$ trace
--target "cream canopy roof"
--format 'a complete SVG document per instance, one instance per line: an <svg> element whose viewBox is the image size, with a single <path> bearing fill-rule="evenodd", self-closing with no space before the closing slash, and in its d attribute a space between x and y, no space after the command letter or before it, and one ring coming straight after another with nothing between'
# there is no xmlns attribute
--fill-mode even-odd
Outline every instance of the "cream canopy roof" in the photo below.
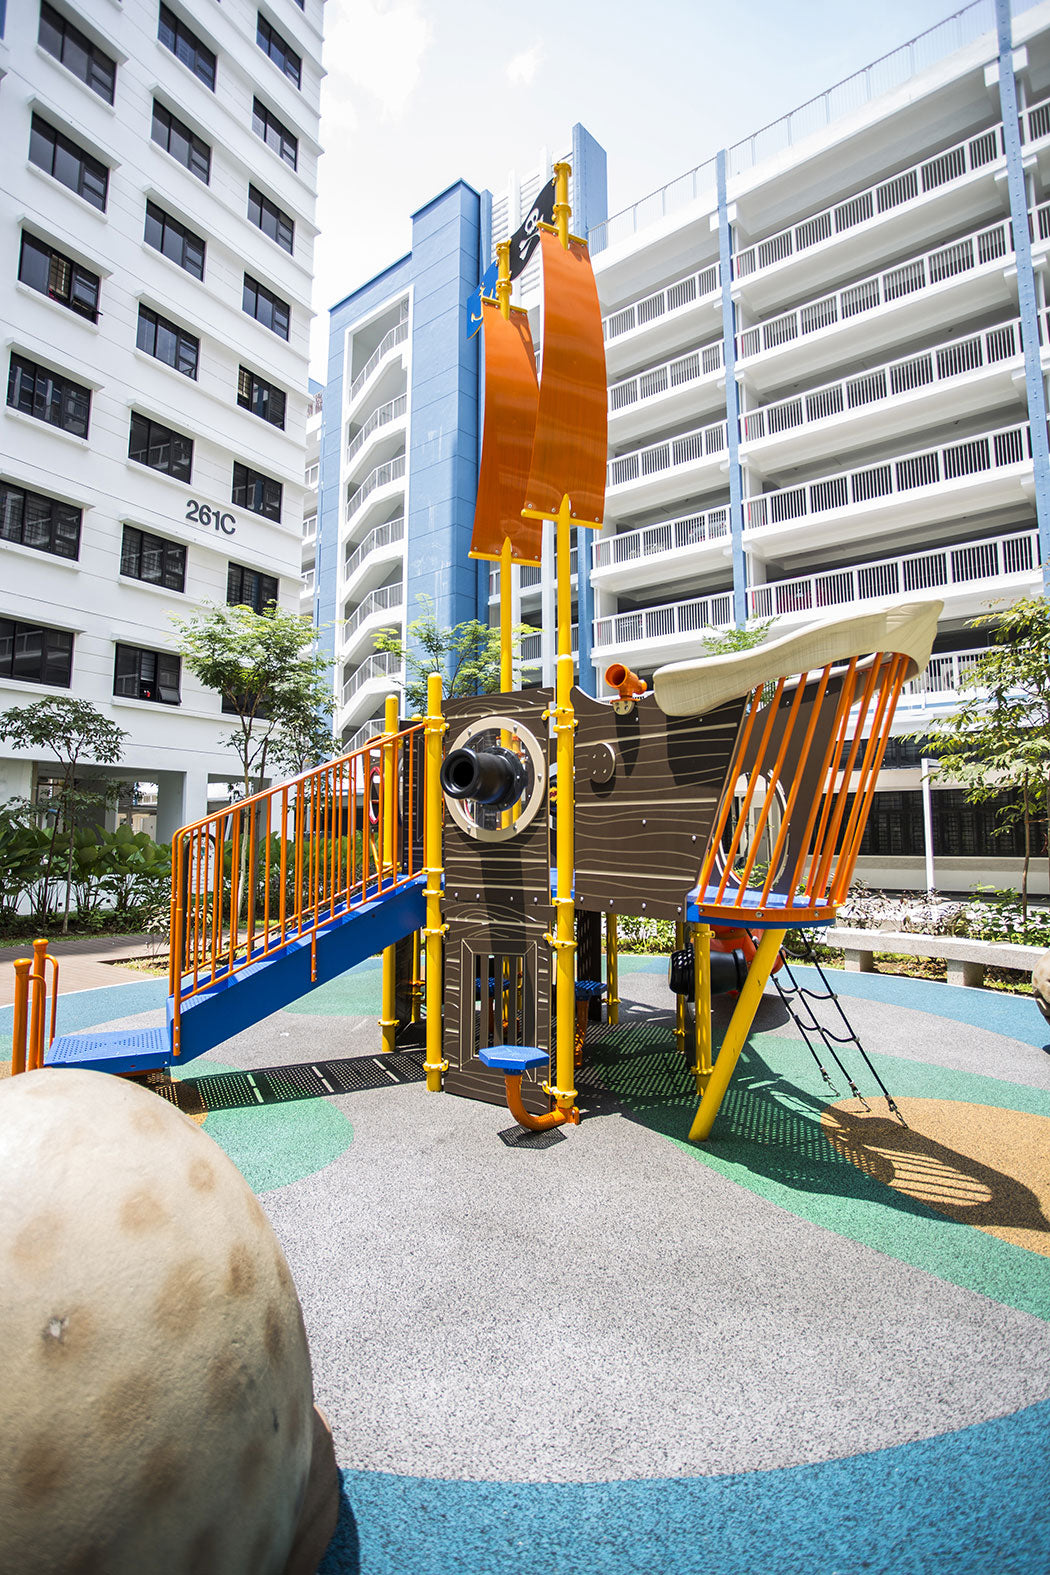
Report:
<svg viewBox="0 0 1050 1575"><path fill-rule="evenodd" d="M918 602L821 621L743 651L697 658L662 666L654 673L653 688L658 705L669 715L698 715L752 691L757 685L879 652L905 654L909 659L908 678L923 672L927 666L943 604L940 600Z"/></svg>

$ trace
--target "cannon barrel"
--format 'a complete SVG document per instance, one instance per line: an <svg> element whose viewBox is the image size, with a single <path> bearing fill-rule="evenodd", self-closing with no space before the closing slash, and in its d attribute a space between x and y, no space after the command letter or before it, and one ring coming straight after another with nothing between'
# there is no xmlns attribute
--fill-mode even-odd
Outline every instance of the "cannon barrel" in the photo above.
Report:
<svg viewBox="0 0 1050 1575"><path fill-rule="evenodd" d="M498 746L485 750L459 748L451 751L443 762L440 775L442 789L448 797L457 800L474 800L493 809L508 809L520 796L526 785L526 773L521 761L510 751Z"/></svg>

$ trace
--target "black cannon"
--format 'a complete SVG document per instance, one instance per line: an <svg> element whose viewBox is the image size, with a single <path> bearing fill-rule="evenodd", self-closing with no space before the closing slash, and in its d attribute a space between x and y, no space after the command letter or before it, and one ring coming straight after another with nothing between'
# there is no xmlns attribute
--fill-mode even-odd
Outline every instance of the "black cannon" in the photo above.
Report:
<svg viewBox="0 0 1050 1575"><path fill-rule="evenodd" d="M460 748L451 751L443 762L440 775L442 789L448 797L457 800L472 800L496 810L508 809L521 797L527 782L525 767L516 754L500 746L494 746L484 750Z"/></svg>

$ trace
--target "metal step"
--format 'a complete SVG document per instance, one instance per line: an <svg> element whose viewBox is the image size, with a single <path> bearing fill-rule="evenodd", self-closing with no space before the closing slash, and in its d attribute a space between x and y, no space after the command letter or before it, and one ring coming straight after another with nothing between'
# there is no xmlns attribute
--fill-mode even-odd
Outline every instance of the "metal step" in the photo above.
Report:
<svg viewBox="0 0 1050 1575"><path fill-rule="evenodd" d="M165 1027L67 1034L57 1037L45 1054L44 1065L48 1067L74 1067L120 1074L143 1072L165 1067L171 1061L171 1045L170 1030Z"/></svg>

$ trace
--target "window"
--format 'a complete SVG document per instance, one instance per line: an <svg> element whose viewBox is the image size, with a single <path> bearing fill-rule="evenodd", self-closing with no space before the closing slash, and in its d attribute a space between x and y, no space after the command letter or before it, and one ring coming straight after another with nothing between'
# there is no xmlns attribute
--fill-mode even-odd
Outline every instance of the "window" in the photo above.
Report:
<svg viewBox="0 0 1050 1575"><path fill-rule="evenodd" d="M228 568L227 601L228 605L247 605L260 615L277 602L279 590L279 582L277 578L231 563Z"/></svg>
<svg viewBox="0 0 1050 1575"><path fill-rule="evenodd" d="M209 184L211 148L183 122L155 100L153 106L152 139L156 143L204 183Z"/></svg>
<svg viewBox="0 0 1050 1575"><path fill-rule="evenodd" d="M140 303L138 320L137 347L146 353L162 361L190 378L196 379L199 359L199 340L165 317Z"/></svg>
<svg viewBox="0 0 1050 1575"><path fill-rule="evenodd" d="M319 476L319 464L315 463L307 468L305 472L304 481L307 488L316 488Z"/></svg>
<svg viewBox="0 0 1050 1575"><path fill-rule="evenodd" d="M257 18L257 41L259 46L294 84L297 88L301 86L301 57L294 51L283 37L259 12Z"/></svg>
<svg viewBox="0 0 1050 1575"><path fill-rule="evenodd" d="M276 521L280 521L283 489L282 484L237 462L234 461L232 499L233 503Z"/></svg>
<svg viewBox="0 0 1050 1575"><path fill-rule="evenodd" d="M38 38L39 45L57 59L73 74L109 103L113 104L115 92L116 62L48 3L42 0Z"/></svg>
<svg viewBox="0 0 1050 1575"><path fill-rule="evenodd" d="M132 412L130 429L129 458L133 461L161 471L181 481L190 481L192 470L193 444L191 439L136 412Z"/></svg>
<svg viewBox="0 0 1050 1575"><path fill-rule="evenodd" d="M78 558L82 514L81 510L63 502L7 482L0 482L0 539L16 543L71 560Z"/></svg>
<svg viewBox="0 0 1050 1575"><path fill-rule="evenodd" d="M185 590L186 547L125 524L123 528L120 573L144 582L180 592Z"/></svg>
<svg viewBox="0 0 1050 1575"><path fill-rule="evenodd" d="M248 218L289 254L293 254L294 238L294 222L288 215L251 184L248 191Z"/></svg>
<svg viewBox="0 0 1050 1575"><path fill-rule="evenodd" d="M238 373L237 403L265 421L283 430L285 423L286 396L284 391L262 379L242 365Z"/></svg>
<svg viewBox="0 0 1050 1575"><path fill-rule="evenodd" d="M89 430L91 390L11 352L7 403L11 407L79 437L86 438Z"/></svg>
<svg viewBox="0 0 1050 1575"><path fill-rule="evenodd" d="M199 280L204 278L205 252L205 240L175 219L152 201L147 200L144 238L146 243L160 252Z"/></svg>
<svg viewBox="0 0 1050 1575"><path fill-rule="evenodd" d="M243 286L242 307L244 311L285 340L289 340L290 310L289 305L249 275L245 273Z"/></svg>
<svg viewBox="0 0 1050 1575"><path fill-rule="evenodd" d="M103 163L87 153L42 117L34 113L32 117L29 156L30 161L101 211L106 209L109 171Z"/></svg>
<svg viewBox="0 0 1050 1575"><path fill-rule="evenodd" d="M216 69L216 56L179 17L162 2L159 13L158 39L211 90L215 91Z"/></svg>
<svg viewBox="0 0 1050 1575"><path fill-rule="evenodd" d="M181 662L178 655L170 653L129 646L118 643L115 648L113 695L171 705L180 705Z"/></svg>
<svg viewBox="0 0 1050 1575"><path fill-rule="evenodd" d="M100 284L99 277L28 232L23 231L18 277L21 281L92 321L97 321Z"/></svg>
<svg viewBox="0 0 1050 1575"><path fill-rule="evenodd" d="M283 124L259 99L255 98L253 102L253 129L293 170L297 169L297 139Z"/></svg>
<svg viewBox="0 0 1050 1575"><path fill-rule="evenodd" d="M21 623L0 617L0 677L67 688L71 682L73 635L69 632Z"/></svg>

